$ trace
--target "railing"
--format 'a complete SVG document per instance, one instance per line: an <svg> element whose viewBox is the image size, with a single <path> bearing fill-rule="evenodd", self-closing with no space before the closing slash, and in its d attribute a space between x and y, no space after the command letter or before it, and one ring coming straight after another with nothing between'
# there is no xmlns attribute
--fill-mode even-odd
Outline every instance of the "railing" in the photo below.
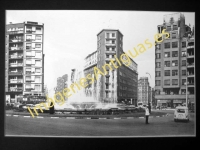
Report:
<svg viewBox="0 0 200 150"><path fill-rule="evenodd" d="M116 43L106 43L106 46L116 46Z"/></svg>
<svg viewBox="0 0 200 150"><path fill-rule="evenodd" d="M22 87L17 87L19 88L16 87L12 87L14 88L10 88L9 91L13 92L18 91L22 91Z"/></svg>
<svg viewBox="0 0 200 150"><path fill-rule="evenodd" d="M9 42L23 42L23 39L10 39Z"/></svg>
<svg viewBox="0 0 200 150"><path fill-rule="evenodd" d="M23 83L23 80L21 79L16 80L18 79L14 80L16 79L14 79L12 79L8 82L11 83Z"/></svg>
<svg viewBox="0 0 200 150"><path fill-rule="evenodd" d="M23 58L23 55L11 55L8 57L13 58Z"/></svg>
<svg viewBox="0 0 200 150"><path fill-rule="evenodd" d="M8 31L7 34L20 34L25 32L22 30L18 30L20 31Z"/></svg>
<svg viewBox="0 0 200 150"><path fill-rule="evenodd" d="M194 63L190 64L187 64L188 67L193 66L194 66Z"/></svg>
<svg viewBox="0 0 200 150"><path fill-rule="evenodd" d="M8 64L12 67L24 66L23 65L23 63L20 63L16 64Z"/></svg>
<svg viewBox="0 0 200 150"><path fill-rule="evenodd" d="M9 50L23 50L23 47L9 47Z"/></svg>
<svg viewBox="0 0 200 150"><path fill-rule="evenodd" d="M24 73L20 71L18 72L8 72L8 74L13 75L22 75Z"/></svg>

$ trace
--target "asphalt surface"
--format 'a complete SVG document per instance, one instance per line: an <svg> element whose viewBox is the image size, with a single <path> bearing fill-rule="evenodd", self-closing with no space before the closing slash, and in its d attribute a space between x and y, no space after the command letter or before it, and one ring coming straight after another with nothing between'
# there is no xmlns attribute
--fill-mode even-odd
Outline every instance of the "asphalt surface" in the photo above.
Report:
<svg viewBox="0 0 200 150"><path fill-rule="evenodd" d="M149 136L153 137L157 136L166 137L171 136L169 137L184 136L195 136L195 117L194 113L190 113L190 122L174 122L173 117L173 110L160 110L165 113L169 113L169 116L159 117L153 117L149 118L149 124L145 124L145 118L125 119L77 119L55 118L47 117L41 118L37 118L18 116L6 116L5 121L5 135L8 136L53 136L76 137L83 137L87 136L104 137L116 137L121 136L130 137L128 136L134 137ZM152 111L155 112L161 112L160 111Z"/></svg>

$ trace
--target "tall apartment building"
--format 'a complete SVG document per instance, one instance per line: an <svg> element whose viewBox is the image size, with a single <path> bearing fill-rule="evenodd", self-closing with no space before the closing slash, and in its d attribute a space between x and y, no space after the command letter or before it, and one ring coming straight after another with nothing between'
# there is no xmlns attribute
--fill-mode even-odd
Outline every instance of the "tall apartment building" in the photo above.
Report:
<svg viewBox="0 0 200 150"><path fill-rule="evenodd" d="M18 97L22 96L24 97L28 95L32 95L43 96L44 92L44 57L43 50L44 28L44 24L36 22L26 21L28 22L19 23L15 24L9 23L11 24L6 25L6 41L5 45L6 49L5 58L6 58L5 69L5 87L6 97L10 97L10 102L17 102Z"/></svg>
<svg viewBox="0 0 200 150"><path fill-rule="evenodd" d="M138 102L143 102L143 104L147 105L150 101L151 103L151 94L152 96L151 91L151 87L149 85L148 77L140 77L140 79L138 81Z"/></svg>
<svg viewBox="0 0 200 150"><path fill-rule="evenodd" d="M177 14L165 15L164 20L162 25L158 25L158 33L161 33L164 28L170 35L169 39L164 36L162 37L163 41L160 43L156 43L155 54L156 56L155 61L156 65L155 72L155 97L157 100L158 105L164 105L170 107L175 107L178 105L186 102L186 86L188 87L188 96L192 103L194 101L194 85L195 81L194 68L195 68L194 63L194 40L189 39L193 33L192 32L190 26L185 24L185 16L181 13L175 13ZM186 80L187 78L190 84L185 86Z"/></svg>
<svg viewBox="0 0 200 150"><path fill-rule="evenodd" d="M55 89L55 93L60 92L65 99L66 101L67 99L63 94L63 90L68 87L67 80L68 82L68 75L66 74L61 77L58 77L57 80L57 85Z"/></svg>
<svg viewBox="0 0 200 150"><path fill-rule="evenodd" d="M89 88L91 88L87 91L93 91L88 93L94 93L98 101L105 102L119 102L136 104L137 102L137 82L138 76L137 69L137 65L130 57L130 64L128 67L122 63L122 65L117 68L117 69L112 66L112 70L106 67L107 73L105 76L98 75L100 76L98 80L93 83ZM117 67L117 63L116 58L121 59L120 58L121 54L124 54L123 47L123 36L119 30L116 30L104 29L98 33L97 36L97 51L94 52L88 55L85 59L85 66L84 70L85 76L90 73L91 73L94 78L94 74L93 67L97 66L96 67L103 72L104 72L103 68L101 67L105 65L106 64L110 64L111 66L110 60L113 59ZM115 59L114 55L116 55Z"/></svg>

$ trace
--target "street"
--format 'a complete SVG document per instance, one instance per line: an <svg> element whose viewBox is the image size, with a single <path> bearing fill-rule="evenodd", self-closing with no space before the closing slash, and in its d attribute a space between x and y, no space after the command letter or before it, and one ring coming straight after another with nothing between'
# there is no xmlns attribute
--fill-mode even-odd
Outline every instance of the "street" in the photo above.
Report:
<svg viewBox="0 0 200 150"><path fill-rule="evenodd" d="M134 136L132 137L144 136L195 136L195 119L194 113L190 113L190 122L174 122L173 117L173 110L162 110L162 112L167 112L170 116L149 118L149 124L145 124L145 118L123 119L76 119L56 118L52 118L48 117L44 118L28 118L21 116L16 117L12 116L6 116L5 125L5 135L8 136L71 136L69 137L76 136L98 136L96 137L103 136ZM159 111L158 109L153 111Z"/></svg>

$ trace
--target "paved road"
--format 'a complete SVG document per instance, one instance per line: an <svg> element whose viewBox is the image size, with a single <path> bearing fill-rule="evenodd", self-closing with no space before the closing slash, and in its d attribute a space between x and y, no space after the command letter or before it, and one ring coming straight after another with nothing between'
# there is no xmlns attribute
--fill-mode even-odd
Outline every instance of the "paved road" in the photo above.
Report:
<svg viewBox="0 0 200 150"><path fill-rule="evenodd" d="M195 136L195 130L194 113L190 114L191 118L189 123L183 122L173 122L173 111L166 110L170 115L169 116L152 118L149 119L150 124L145 124L145 118L127 119L85 119L77 119L55 118L26 118L22 116L15 117L11 116L6 116L5 129L5 134L9 136L16 135L32 136L30 135L38 136L71 136L69 137L76 136L112 136L151 136ZM165 110L162 110L163 113Z"/></svg>

